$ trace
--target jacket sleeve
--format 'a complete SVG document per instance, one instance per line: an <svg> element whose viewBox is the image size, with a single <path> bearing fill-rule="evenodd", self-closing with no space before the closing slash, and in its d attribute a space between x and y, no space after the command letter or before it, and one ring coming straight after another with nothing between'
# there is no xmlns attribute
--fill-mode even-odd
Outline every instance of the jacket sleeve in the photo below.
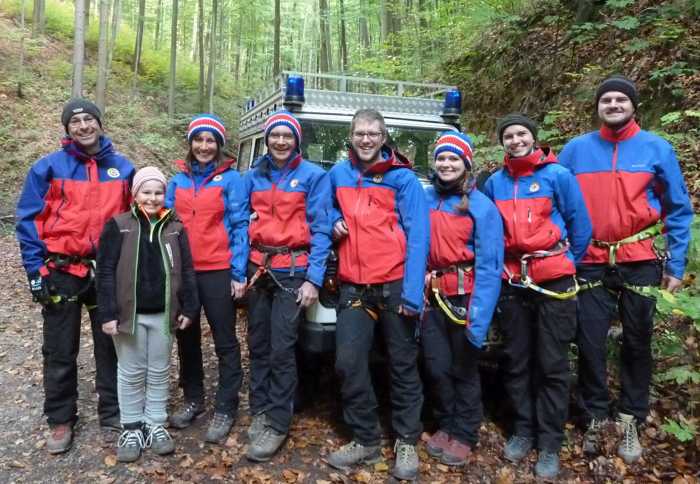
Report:
<svg viewBox="0 0 700 484"><path fill-rule="evenodd" d="M196 279L187 232L184 226L179 238L182 267L182 298L181 313L185 316L192 320L196 317L200 310L200 304Z"/></svg>
<svg viewBox="0 0 700 484"><path fill-rule="evenodd" d="M333 167L328 174L329 180L332 199L332 202L330 214L330 218L331 230L332 230L336 223L343 218L343 216L338 203L336 194L337 186L336 180L338 175L337 170L340 168Z"/></svg>
<svg viewBox="0 0 700 484"><path fill-rule="evenodd" d="M319 287L323 284L327 259L332 245L331 236L331 220L332 198L330 178L326 172L318 171L313 174L306 200L306 217L311 235L309 262L306 275L307 280Z"/></svg>
<svg viewBox="0 0 700 484"><path fill-rule="evenodd" d="M401 224L406 236L406 255L402 291L402 304L414 312L421 312L424 304L424 279L430 244L430 222L428 206L423 187L413 173L409 171L397 193L397 203Z"/></svg>
<svg viewBox="0 0 700 484"><path fill-rule="evenodd" d="M592 226L585 202L581 191L577 181L573 174L567 169L558 169L556 175L557 185L555 195L558 208L565 222L571 251L575 261L577 263L584 257L592 236Z"/></svg>
<svg viewBox="0 0 700 484"><path fill-rule="evenodd" d="M665 228L669 257L666 263L665 271L672 276L682 280L687 260L687 254L690 241L690 228L693 216L693 212L688 193L680 168L678 161L670 144L664 143L661 159L656 168L656 176L663 188L661 196Z"/></svg>
<svg viewBox="0 0 700 484"><path fill-rule="evenodd" d="M112 218L105 225L100 237L99 246L96 261L96 282L98 313L98 322L102 324L114 320L118 320L119 311L117 305L117 283L116 279L117 267L120 257L123 237L114 218Z"/></svg>
<svg viewBox="0 0 700 484"><path fill-rule="evenodd" d="M501 215L491 200L481 193L476 191L471 197L470 212L474 221L474 230L473 235L475 255L474 264L474 288L469 301L469 325L466 329L466 335L469 341L476 347L481 347L486 338L500 293L504 258L504 236Z"/></svg>
<svg viewBox="0 0 700 484"><path fill-rule="evenodd" d="M28 172L22 192L18 200L16 211L16 234L19 244L24 268L29 275L39 272L46 276L49 272L44 263L47 253L46 246L39 236L35 220L40 217L45 207L45 197L49 189L53 176L51 164L48 158L44 158L34 164Z"/></svg>
<svg viewBox="0 0 700 484"><path fill-rule="evenodd" d="M244 282L246 278L246 265L249 253L249 247L248 230L250 215L250 211L248 194L243 180L237 172L233 172L234 175L231 182L228 184L225 199L225 214L224 221L228 236L231 255L231 279L240 282Z"/></svg>
<svg viewBox="0 0 700 484"><path fill-rule="evenodd" d="M173 176L169 182L166 189L165 200L164 204L166 208L170 208L170 209L174 208L175 202L175 192L177 187L175 178Z"/></svg>

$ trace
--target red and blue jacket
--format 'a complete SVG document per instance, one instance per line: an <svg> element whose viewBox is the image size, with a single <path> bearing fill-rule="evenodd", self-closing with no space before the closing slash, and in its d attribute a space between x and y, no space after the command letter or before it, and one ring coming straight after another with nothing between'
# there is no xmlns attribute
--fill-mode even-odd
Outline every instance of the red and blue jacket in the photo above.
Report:
<svg viewBox="0 0 700 484"><path fill-rule="evenodd" d="M503 167L490 177L484 187L484 193L494 201L502 217L505 235L505 279L509 274L517 277L521 276L520 257L538 250L554 250L568 239L570 245L567 251L552 256L532 259L528 266L528 275L535 282L542 282L576 274L575 263L581 260L590 241L592 229L582 194L576 180L569 171L558 163L556 158L549 148L537 148L530 155L514 158L506 154Z"/></svg>
<svg viewBox="0 0 700 484"><path fill-rule="evenodd" d="M62 139L63 149L38 160L30 169L17 204L16 215L16 232L20 247L24 267L28 274L48 275L46 258L52 253L94 260L104 223L113 216L128 210L131 199L130 186L134 173L134 168L130 161L115 151L110 140L104 136L100 136L100 151L94 155L84 154L70 138ZM60 266L61 270L80 277L87 275L89 269L85 264L77 262ZM53 263L49 262L48 267L53 267Z"/></svg>
<svg viewBox="0 0 700 484"><path fill-rule="evenodd" d="M244 185L240 174L232 168L236 161L228 160L216 166L213 162L202 166L196 162L189 166L184 160L177 160L176 164L180 170L169 182L166 192L165 206L174 209L187 230L195 271L230 270L232 280L243 283L246 279L246 263L248 255L248 237L247 233L249 217Z"/></svg>
<svg viewBox="0 0 700 484"><path fill-rule="evenodd" d="M666 272L679 279L683 277L690 238L690 226L693 214L686 186L672 146L660 137L641 129L632 119L625 127L616 132L604 125L600 130L577 137L566 144L560 156L561 164L572 171L579 182L593 225L593 238L600 241L615 242L638 233L663 219L668 246L669 258L666 263ZM652 246L653 238L620 246L616 256L617 262L628 262L652 260L657 258ZM587 264L609 263L608 249L591 244L581 262Z"/></svg>
<svg viewBox="0 0 700 484"><path fill-rule="evenodd" d="M268 153L258 159L244 177L252 217L249 230L249 236L251 245L250 260L258 266L264 263L265 255L255 245L302 251L297 257L287 253L271 255L269 262L272 270L289 270L292 266L305 272L304 278L318 287L322 285L328 256L331 248L331 194L328 176L322 168L303 159L300 153L295 152L282 168L278 168Z"/></svg>
<svg viewBox="0 0 700 484"><path fill-rule="evenodd" d="M348 159L337 163L329 172L334 198L333 224L343 218L349 230L349 235L341 240L338 247L339 263L338 277L340 281L356 284L380 284L403 279L402 302L410 311L421 312L423 305L424 276L430 241L429 215L424 190L406 158L384 147L382 151L383 160L376 162L363 172L351 149Z"/></svg>
<svg viewBox="0 0 700 484"><path fill-rule="evenodd" d="M432 185L426 189L427 202L430 209L430 250L428 260L428 271L438 271L461 264L473 264L473 270L465 274L464 289L467 295L468 325L467 337L476 347L481 347L486 337L501 289L501 275L503 270L504 244L503 228L498 210L490 199L474 188L469 192L468 199L469 203L467 212L462 212L457 208L463 199L461 194L439 194ZM444 273L439 280L441 294L448 296L458 295L458 275L455 271Z"/></svg>

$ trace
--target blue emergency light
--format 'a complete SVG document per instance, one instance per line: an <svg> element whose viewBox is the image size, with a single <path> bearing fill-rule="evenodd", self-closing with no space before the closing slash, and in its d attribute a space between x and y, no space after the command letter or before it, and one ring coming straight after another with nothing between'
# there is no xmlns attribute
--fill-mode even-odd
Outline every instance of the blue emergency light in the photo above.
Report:
<svg viewBox="0 0 700 484"><path fill-rule="evenodd" d="M288 75L286 82L286 90L284 100L285 107L291 111L301 108L305 101L304 92L304 80L302 76L296 75Z"/></svg>
<svg viewBox="0 0 700 484"><path fill-rule="evenodd" d="M443 107L442 116L445 121L453 124L458 121L462 112L461 105L462 99L461 92L457 89L451 89L446 93Z"/></svg>

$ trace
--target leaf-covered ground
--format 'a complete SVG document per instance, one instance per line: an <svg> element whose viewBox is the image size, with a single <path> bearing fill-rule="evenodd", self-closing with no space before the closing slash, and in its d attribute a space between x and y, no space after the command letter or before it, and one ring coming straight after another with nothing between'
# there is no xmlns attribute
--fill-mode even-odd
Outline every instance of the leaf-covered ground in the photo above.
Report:
<svg viewBox="0 0 700 484"><path fill-rule="evenodd" d="M116 463L114 433L102 434L96 420L96 397L93 386L94 372L89 326L85 320L79 363L79 422L73 449L66 454L51 457L45 449L48 428L42 415L43 392L42 388L41 319L38 307L30 300L15 240L10 234L0 237L0 272L4 275L0 288L0 473L0 482L96 482L100 483L151 482L198 482L227 481L253 483L301 482L319 484L335 482L387 482L392 461L392 442L388 433L383 443L383 461L371 467L360 468L346 475L330 468L325 462L326 454L347 440L347 432L339 422L331 372L327 369L313 377L313 402L296 415L289 438L280 453L268 464L252 464L245 459L247 417L247 385L242 389L240 415L227 442L222 446L203 444L207 418L200 418L192 428L173 432L177 444L176 453L161 458L147 451L138 463L127 465ZM591 460L581 457L580 430L567 424L568 445L563 452L561 482L673 482L677 484L698 482L698 451L693 445L683 446L661 429L658 414L679 405L673 395L664 395L655 404L654 417L642 432L642 439L647 451L640 464L628 466L615 456L614 427L608 430L604 456ZM481 443L467 466L461 469L451 469L428 457L420 443L421 468L420 482L433 483L479 482L504 484L535 481L532 472L535 454L519 466L505 463L501 456L504 439L502 427L488 419L481 428ZM204 345L207 384L211 395L216 376L213 342L205 329ZM172 405L180 404L181 396L176 385L177 363L173 354L172 381ZM247 351L245 343L245 318L241 316L237 330L243 349L243 366L247 369ZM498 407L497 402L489 401L489 408Z"/></svg>

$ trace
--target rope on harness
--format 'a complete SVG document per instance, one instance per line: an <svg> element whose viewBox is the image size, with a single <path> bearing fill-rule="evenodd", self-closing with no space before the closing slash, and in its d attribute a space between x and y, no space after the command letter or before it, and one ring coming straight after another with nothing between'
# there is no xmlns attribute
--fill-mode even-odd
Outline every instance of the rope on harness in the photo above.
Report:
<svg viewBox="0 0 700 484"><path fill-rule="evenodd" d="M609 266L616 266L616 258L617 252L621 246L653 238L662 233L663 227L663 223L660 219L656 224L646 228L639 232L615 242L610 242L592 239L591 243L595 246L602 248L607 248L609 253Z"/></svg>
<svg viewBox="0 0 700 484"><path fill-rule="evenodd" d="M51 304L58 304L62 302L78 302L80 297L89 291L95 278L96 264L95 259L88 258L77 256L73 256L55 253L50 253L45 260L46 264L52 263L55 268L59 269L71 264L82 264L88 267L89 270L86 283L73 295L69 296L62 294L53 294L49 296ZM88 310L96 308L96 305L86 305Z"/></svg>
<svg viewBox="0 0 700 484"><path fill-rule="evenodd" d="M439 279L441 275L455 271L458 275L458 295L466 295L465 280L465 275L473 270L473 265L461 264L442 270L435 270L430 272L430 289L433 297L438 306L448 318L451 321L456 324L468 326L467 309L463 307L458 307L451 303L447 297L443 298L440 293L439 284Z"/></svg>
<svg viewBox="0 0 700 484"><path fill-rule="evenodd" d="M522 255L520 259L520 264L521 272L518 280L516 282L516 276L509 271L507 267L503 267L508 277L508 283L512 286L531 290L549 297L560 300L567 300L576 296L580 289L578 281L574 276L574 287L562 292L553 291L542 287L536 284L529 275L529 264L532 259L549 257L559 255L568 251L570 246L567 240L563 243L559 243L553 250L540 250Z"/></svg>

